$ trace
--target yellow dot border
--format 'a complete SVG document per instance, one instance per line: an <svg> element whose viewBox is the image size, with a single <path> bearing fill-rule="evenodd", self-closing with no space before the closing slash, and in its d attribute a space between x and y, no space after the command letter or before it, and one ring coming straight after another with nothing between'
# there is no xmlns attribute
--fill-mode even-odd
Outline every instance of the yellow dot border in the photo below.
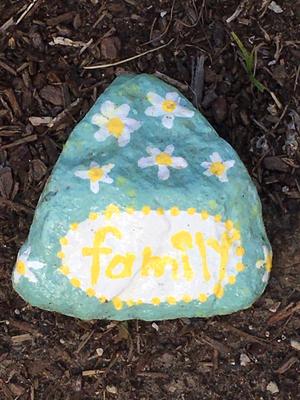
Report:
<svg viewBox="0 0 300 400"><path fill-rule="evenodd" d="M101 212L90 212L88 216L89 220L94 221L98 220L101 216L106 219L111 219L113 215L119 214L122 212L132 215L137 212L141 212L146 216L153 214L163 216L167 213L171 216L175 218L179 215L184 212L190 215L198 214L202 220L207 220L210 216L216 222L223 223L231 241L238 241L241 239L240 230L236 228L233 221L228 219L223 222L221 214L211 214L206 210L199 211L195 208L189 208L185 210L180 210L176 205L167 209L159 208L153 209L149 206L145 205L139 210L132 207L127 207L123 209L114 204L110 204ZM84 291L88 297L96 297L101 304L111 302L116 310L120 310L125 306L130 307L138 305L147 305L158 306L162 304L176 305L181 302L187 304L194 301L197 301L202 304L208 301L210 295L203 293L199 293L198 297L194 298L187 294L178 299L174 296L168 296L163 299L156 297L152 298L150 303L146 303L141 299L135 300L131 299L123 300L117 296L110 299L104 296L98 296L93 288L89 288ZM57 271L69 278L72 286L76 288L81 288L81 284L80 280L74 277L69 277L70 273L70 269L67 265L62 264ZM213 293L217 299L221 299L224 295L224 283L217 283L214 288ZM69 245L67 237L63 236L58 239L61 246L65 246ZM245 250L241 245L236 248L236 255L243 257ZM240 262L235 266L236 271L240 272L244 271L245 267L244 263ZM236 275L227 276L228 284L232 285L236 283ZM77 231L80 223L74 222L69 225L70 231ZM57 254L58 258L63 261L65 254L62 249Z"/></svg>

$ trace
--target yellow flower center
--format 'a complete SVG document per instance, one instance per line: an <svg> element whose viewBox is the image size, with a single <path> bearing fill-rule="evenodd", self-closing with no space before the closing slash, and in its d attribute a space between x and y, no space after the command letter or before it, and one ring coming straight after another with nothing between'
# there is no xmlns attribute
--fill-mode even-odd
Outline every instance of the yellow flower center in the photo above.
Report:
<svg viewBox="0 0 300 400"><path fill-rule="evenodd" d="M172 158L169 154L162 152L155 157L155 161L157 165L164 165L169 166L173 164Z"/></svg>
<svg viewBox="0 0 300 400"><path fill-rule="evenodd" d="M213 174L217 176L221 176L225 171L225 165L221 162L212 162L209 168L210 172Z"/></svg>
<svg viewBox="0 0 300 400"><path fill-rule="evenodd" d="M97 182L98 181L103 177L104 173L102 169L103 168L96 167L94 167L89 170L88 171L88 175L89 179L93 182Z"/></svg>
<svg viewBox="0 0 300 400"><path fill-rule="evenodd" d="M176 108L177 106L177 103L175 101L171 100L164 100L162 103L162 107L163 111L172 113Z"/></svg>
<svg viewBox="0 0 300 400"><path fill-rule="evenodd" d="M269 253L267 257L266 258L266 271L269 272L271 271L272 267L272 253Z"/></svg>
<svg viewBox="0 0 300 400"><path fill-rule="evenodd" d="M26 271L26 266L24 262L20 260L19 260L16 265L16 269L19 274L21 275L25 275Z"/></svg>
<svg viewBox="0 0 300 400"><path fill-rule="evenodd" d="M117 117L116 118L112 118L108 121L107 126L108 131L114 136L117 138L119 138L122 134L125 126L121 119Z"/></svg>

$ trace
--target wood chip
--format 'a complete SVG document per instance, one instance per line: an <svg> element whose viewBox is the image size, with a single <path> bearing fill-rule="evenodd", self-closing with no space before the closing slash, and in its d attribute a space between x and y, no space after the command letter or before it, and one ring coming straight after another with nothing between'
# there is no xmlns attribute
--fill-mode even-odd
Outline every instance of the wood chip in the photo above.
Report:
<svg viewBox="0 0 300 400"><path fill-rule="evenodd" d="M10 105L13 110L15 117L19 118L22 116L22 112L19 105L14 92L10 87L10 89L6 89L4 92Z"/></svg>
<svg viewBox="0 0 300 400"><path fill-rule="evenodd" d="M86 371L82 371L82 375L83 377L87 376L87 377L91 376L95 376L105 373L105 371L103 370L84 370Z"/></svg>
<svg viewBox="0 0 300 400"><path fill-rule="evenodd" d="M293 356L294 357L290 357L287 361L282 364L280 368L278 368L275 372L279 374L282 374L289 370L295 363L299 361L297 357Z"/></svg>
<svg viewBox="0 0 300 400"><path fill-rule="evenodd" d="M17 76L17 72L10 66L4 62L5 61L0 60L0 68L2 68L11 74L15 76Z"/></svg>
<svg viewBox="0 0 300 400"><path fill-rule="evenodd" d="M47 23L48 26L56 26L61 23L64 22L71 22L76 14L75 10L70 12L64 13L58 16L52 18L48 18L46 23Z"/></svg>
<svg viewBox="0 0 300 400"><path fill-rule="evenodd" d="M13 179L11 170L9 167L5 167L1 168L0 166L0 195L5 198L8 199L10 196L13 186Z"/></svg>
<svg viewBox="0 0 300 400"><path fill-rule="evenodd" d="M12 343L14 345L22 344L23 342L32 341L32 335L27 333L28 334L25 334L14 336L11 337Z"/></svg>
<svg viewBox="0 0 300 400"><path fill-rule="evenodd" d="M63 94L60 86L46 85L40 91L40 96L45 100L54 105L58 106L62 106L64 102L63 99Z"/></svg>
<svg viewBox="0 0 300 400"><path fill-rule="evenodd" d="M29 117L29 119L30 123L34 126L47 125L49 126L52 123L53 119L52 117L39 117L31 116L33 117Z"/></svg>
<svg viewBox="0 0 300 400"><path fill-rule="evenodd" d="M292 348L296 349L296 350L300 351L300 342L296 340L292 339L290 342Z"/></svg>
<svg viewBox="0 0 300 400"><path fill-rule="evenodd" d="M80 41L75 41L71 39L65 37L61 37L60 36L56 37L53 37L53 40L48 43L52 46L57 45L58 45L74 47L86 47L87 45L87 43Z"/></svg>
<svg viewBox="0 0 300 400"><path fill-rule="evenodd" d="M35 134L26 136L25 137L18 140L15 140L14 142L0 146L0 150L2 150L14 147L22 144L36 141L38 138L39 137Z"/></svg>

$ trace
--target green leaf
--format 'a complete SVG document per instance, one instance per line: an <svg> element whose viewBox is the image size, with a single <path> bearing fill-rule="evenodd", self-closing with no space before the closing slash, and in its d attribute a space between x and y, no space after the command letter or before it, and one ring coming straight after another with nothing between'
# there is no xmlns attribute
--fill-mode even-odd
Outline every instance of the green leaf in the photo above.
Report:
<svg viewBox="0 0 300 400"><path fill-rule="evenodd" d="M245 47L235 32L231 32L231 36L237 45L240 51L241 56L243 59L245 68L251 82L260 92L262 92L267 89L266 88L263 84L256 79L254 73L254 60L255 56L254 49L250 53Z"/></svg>

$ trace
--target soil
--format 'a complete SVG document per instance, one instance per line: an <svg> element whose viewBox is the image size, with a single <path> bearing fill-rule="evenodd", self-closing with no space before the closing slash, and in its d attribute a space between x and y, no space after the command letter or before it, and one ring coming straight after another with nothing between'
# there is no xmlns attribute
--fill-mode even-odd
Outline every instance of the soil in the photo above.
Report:
<svg viewBox="0 0 300 400"><path fill-rule="evenodd" d="M0 6L0 241L0 398L25 400L160 399L176 400L241 399L300 399L299 365L300 333L300 282L300 106L299 102L300 68L300 2L276 0L277 10L270 0L118 0L112 1L90 0L26 0L2 0ZM152 323L140 321L117 322L103 321L82 321L30 307L12 289L10 276L18 250L26 238L39 196L70 132L116 75L130 72L154 73L178 87L200 110L223 138L230 142L245 163L257 187L262 200L266 226L274 251L274 266L269 284L263 296L250 309L227 316L204 319L183 319ZM234 31L250 53L254 49L256 79L267 88L262 93L251 83L238 47L231 35ZM92 65L114 63L150 50L154 51L120 65L90 70L83 68Z"/></svg>

